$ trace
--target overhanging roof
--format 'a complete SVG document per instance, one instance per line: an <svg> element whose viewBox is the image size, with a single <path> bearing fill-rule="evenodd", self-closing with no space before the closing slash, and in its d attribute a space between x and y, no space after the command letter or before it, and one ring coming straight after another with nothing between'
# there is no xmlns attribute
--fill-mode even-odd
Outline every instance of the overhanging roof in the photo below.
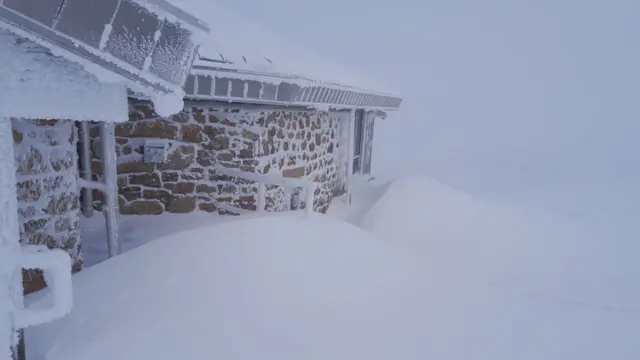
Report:
<svg viewBox="0 0 640 360"><path fill-rule="evenodd" d="M324 83L293 75L272 74L265 72L257 72L233 70L212 66L206 66L199 63L193 67L185 87L186 97L190 99L213 100L273 104L284 104L290 106L312 106L342 108L373 108L385 110L394 110L399 108L403 98L397 95L388 94L337 84Z"/></svg>
<svg viewBox="0 0 640 360"><path fill-rule="evenodd" d="M0 0L0 26L50 49L54 54L82 65L100 78L108 78L109 82L123 81L131 88L144 94L161 93L169 94L176 93L181 94L200 41L209 30L206 24L163 0Z"/></svg>
<svg viewBox="0 0 640 360"><path fill-rule="evenodd" d="M185 87L186 98L259 103L270 103L290 105L333 107L362 107L392 110L399 108L402 101L402 96L386 89L374 80L358 75L307 50L293 46L288 40L219 6L213 0L168 0L191 13L203 14L204 19L211 23L212 32L200 46L192 71Z"/></svg>
<svg viewBox="0 0 640 360"><path fill-rule="evenodd" d="M128 109L125 86L121 84L113 84L101 82L94 76L83 69L82 65L54 56L48 49L0 28L0 117L40 119L88 120L106 122L128 121Z"/></svg>

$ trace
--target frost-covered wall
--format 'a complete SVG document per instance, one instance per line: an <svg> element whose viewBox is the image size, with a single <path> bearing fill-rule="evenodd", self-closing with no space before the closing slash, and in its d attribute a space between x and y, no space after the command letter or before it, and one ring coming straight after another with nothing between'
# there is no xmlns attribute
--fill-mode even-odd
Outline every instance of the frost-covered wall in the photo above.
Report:
<svg viewBox="0 0 640 360"><path fill-rule="evenodd" d="M336 161L340 148L348 145L340 140L340 119L350 112L312 111L229 105L212 102L191 102L183 112L168 119L158 117L149 103L138 102L131 105L129 122L116 125L116 134L121 212L127 214L158 214L163 212L184 213L196 210L219 212L217 204L226 203L247 209L255 209L256 185L248 181L237 181L214 172L216 166L236 168L245 171L311 179L321 184L316 197L315 210L325 211L332 197L345 191L346 169ZM167 161L163 163L145 163L143 158L144 144L149 139L162 140L168 147ZM95 128L92 135L94 157L93 166L94 178L99 179L102 171L99 159L99 134ZM270 188L267 199L267 210L278 210L282 208L282 190L277 188ZM96 207L101 207L101 193L95 192Z"/></svg>
<svg viewBox="0 0 640 360"><path fill-rule="evenodd" d="M21 244L30 244L45 245L50 248L58 248L66 250L71 256L74 262L73 266L74 272L82 268L82 259L79 243L79 212L77 178L77 143L76 128L72 121L40 120L13 120L13 134L16 162L18 208L21 233ZM31 292L45 287L41 273L35 271L25 272L25 292Z"/></svg>

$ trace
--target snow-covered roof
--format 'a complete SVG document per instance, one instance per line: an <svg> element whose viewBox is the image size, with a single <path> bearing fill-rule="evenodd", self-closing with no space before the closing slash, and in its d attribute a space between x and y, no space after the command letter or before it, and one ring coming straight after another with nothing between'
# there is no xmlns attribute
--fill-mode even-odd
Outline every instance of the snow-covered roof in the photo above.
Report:
<svg viewBox="0 0 640 360"><path fill-rule="evenodd" d="M200 20L163 0L67 0L63 1L35 0L1 0L0 5L0 26L47 49L55 55L85 66L85 70L99 77L101 81L122 83L134 91L152 97L159 112L177 112L181 110L184 93L183 88L199 44L208 30L207 25Z"/></svg>
<svg viewBox="0 0 640 360"><path fill-rule="evenodd" d="M80 65L52 55L48 50L32 42L0 28L0 117L9 117L39 119L59 119L105 121L126 121L128 117L126 90L125 85L100 82L95 76L89 73Z"/></svg>
<svg viewBox="0 0 640 360"><path fill-rule="evenodd" d="M191 73L195 75L188 80L186 91L189 98L213 98L225 100L261 102L282 102L290 104L311 105L317 104L332 105L344 105L348 107L375 107L385 109L395 109L399 107L402 99L401 95L387 89L374 80L367 78L328 61L306 49L295 46L288 40L255 23L246 20L208 0L169 0L175 5L200 16L209 23L212 30L208 37L201 45Z"/></svg>
<svg viewBox="0 0 640 360"><path fill-rule="evenodd" d="M422 342L413 326L397 327L407 319L389 307L411 297L417 282L405 281L415 275L416 259L410 250L376 239L373 235L344 222L319 215L311 219L302 218L293 213L282 213L244 220L237 220L174 234L157 240L73 275L74 307L70 315L56 322L26 329L27 358L46 360L117 360L222 359L228 360L265 359L295 360L304 359L394 359L407 351L407 347ZM176 224L165 219L158 225L167 228ZM44 298L29 306L44 306L49 301Z"/></svg>

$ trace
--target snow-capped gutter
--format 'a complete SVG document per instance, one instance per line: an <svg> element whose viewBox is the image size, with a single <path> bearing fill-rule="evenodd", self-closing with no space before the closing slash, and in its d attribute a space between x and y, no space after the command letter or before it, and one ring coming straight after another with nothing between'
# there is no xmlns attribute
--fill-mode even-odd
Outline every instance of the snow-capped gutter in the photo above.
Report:
<svg viewBox="0 0 640 360"><path fill-rule="evenodd" d="M402 96L398 94L385 93L333 83L325 83L296 75L262 72L208 65L201 61L196 60L188 77L184 89L186 98L192 100L212 100L228 102L239 102L263 104L325 108L360 108L386 111L399 109L402 102Z"/></svg>

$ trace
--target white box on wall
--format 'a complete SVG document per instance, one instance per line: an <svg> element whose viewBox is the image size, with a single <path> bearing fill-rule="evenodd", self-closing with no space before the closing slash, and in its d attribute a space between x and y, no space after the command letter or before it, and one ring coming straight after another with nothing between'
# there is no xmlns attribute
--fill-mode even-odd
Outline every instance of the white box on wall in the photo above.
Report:
<svg viewBox="0 0 640 360"><path fill-rule="evenodd" d="M165 163L167 160L167 155L168 151L167 148L167 144L165 141L151 140L146 140L144 146L144 161L147 163Z"/></svg>

